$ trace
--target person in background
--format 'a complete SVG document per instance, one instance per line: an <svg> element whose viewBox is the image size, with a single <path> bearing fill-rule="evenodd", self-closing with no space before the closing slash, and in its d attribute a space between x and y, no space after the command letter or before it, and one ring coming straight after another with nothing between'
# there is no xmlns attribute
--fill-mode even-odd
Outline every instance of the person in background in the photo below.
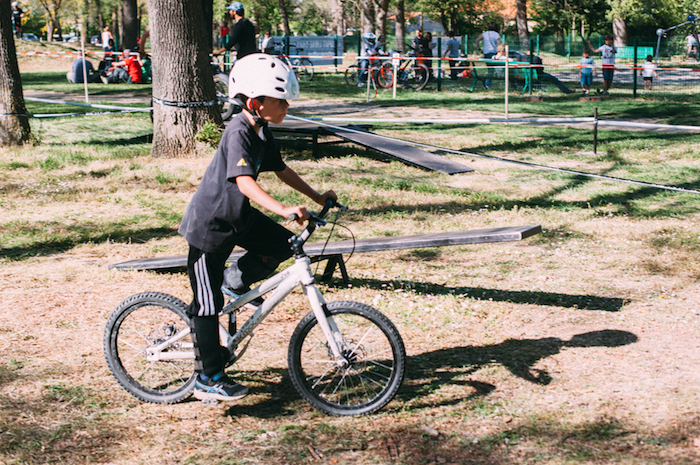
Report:
<svg viewBox="0 0 700 465"><path fill-rule="evenodd" d="M137 53L133 54L127 49L123 52L121 61L115 62L106 71L106 75L101 76L103 83L125 83L142 84L142 63Z"/></svg>
<svg viewBox="0 0 700 465"><path fill-rule="evenodd" d="M453 31L449 31L448 34L449 39L446 44L446 50L443 57L449 59L450 73L450 80L456 80L458 75L458 60L460 57L460 41L456 39Z"/></svg>
<svg viewBox="0 0 700 465"><path fill-rule="evenodd" d="M591 51L587 46L583 50L583 56L580 61L579 74L579 79L583 90L583 94L585 95L589 94L591 85L593 81L593 77L597 75L594 59L590 57Z"/></svg>
<svg viewBox="0 0 700 465"><path fill-rule="evenodd" d="M242 3L236 1L226 7L234 21L230 34L229 42L221 48L213 53L215 57L227 50L230 50L235 47L237 60L249 54L257 52L257 47L254 26L251 21L244 17L245 13L244 7Z"/></svg>
<svg viewBox="0 0 700 465"><path fill-rule="evenodd" d="M108 26L105 26L101 34L101 40L102 46L104 51L108 51L107 50L110 45L110 40L111 42L112 51L114 51L114 39L111 32L110 31Z"/></svg>
<svg viewBox="0 0 700 465"><path fill-rule="evenodd" d="M693 53L697 59L698 56L697 54L698 52L698 42L696 36L692 33L691 33L686 36L687 46L687 53L686 58L690 58Z"/></svg>
<svg viewBox="0 0 700 465"><path fill-rule="evenodd" d="M433 62L431 58L433 57L433 49L437 45L433 41L432 32L426 32L423 37L421 41L421 55L426 58L423 63L428 67L429 73L429 77L432 78L433 76Z"/></svg>
<svg viewBox="0 0 700 465"><path fill-rule="evenodd" d="M270 55L274 54L275 47L273 37L272 39L270 31L265 31L264 36L261 43L261 48L262 52Z"/></svg>
<svg viewBox="0 0 700 465"><path fill-rule="evenodd" d="M14 25L15 34L18 39L22 39L22 19L24 16L23 10L22 10L17 1L13 1L11 4L12 21Z"/></svg>
<svg viewBox="0 0 700 465"><path fill-rule="evenodd" d="M615 68L615 57L617 50L613 43L613 36L609 34L605 36L605 44L598 49L594 49L589 41L586 42L593 53L601 53L602 61L604 88L603 95L609 95L609 90L612 86Z"/></svg>
<svg viewBox="0 0 700 465"><path fill-rule="evenodd" d="M82 52L79 52L78 57L72 62L71 69L66 76L68 81L74 83L84 83L84 75L83 62L85 62L85 70L87 73L87 83L100 82L100 73L95 71L93 65L89 60L85 59Z"/></svg>
<svg viewBox="0 0 700 465"><path fill-rule="evenodd" d="M423 31L419 29L415 31L415 35L413 39L412 40L411 46L417 57L421 46L421 42L423 39Z"/></svg>
<svg viewBox="0 0 700 465"><path fill-rule="evenodd" d="M481 44L483 41L483 58L490 61L497 52L497 48L501 43L501 38L498 30L498 26L495 22L488 25L488 30L478 36L475 41L477 50L481 50ZM485 87L489 90L491 83L491 79L494 72L491 65L487 64L488 69L487 78L484 83Z"/></svg>
<svg viewBox="0 0 700 465"><path fill-rule="evenodd" d="M219 37L218 46L220 47L224 47L228 42L228 35L229 37L230 30L227 24L227 18L225 18L219 31Z"/></svg>
<svg viewBox="0 0 700 465"><path fill-rule="evenodd" d="M653 61L653 55L648 55L645 62L640 70L640 74L643 78L644 82L644 89L651 91L653 86L653 78L658 77L656 69L658 69L657 65Z"/></svg>
<svg viewBox="0 0 700 465"><path fill-rule="evenodd" d="M376 35L370 31L362 34L361 38L360 63L360 69L357 87L363 87L366 82L366 78L370 64L371 58L375 55L376 51L375 49Z"/></svg>

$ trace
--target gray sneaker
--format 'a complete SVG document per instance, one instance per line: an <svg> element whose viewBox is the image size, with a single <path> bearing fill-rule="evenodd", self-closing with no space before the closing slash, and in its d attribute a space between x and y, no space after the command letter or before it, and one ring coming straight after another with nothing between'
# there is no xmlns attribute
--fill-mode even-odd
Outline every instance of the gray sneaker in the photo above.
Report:
<svg viewBox="0 0 700 465"><path fill-rule="evenodd" d="M223 371L205 381L202 374L199 374L195 382L195 388L193 393L194 397L200 400L210 400L231 401L240 399L246 396L249 392L249 388L239 384L230 379Z"/></svg>

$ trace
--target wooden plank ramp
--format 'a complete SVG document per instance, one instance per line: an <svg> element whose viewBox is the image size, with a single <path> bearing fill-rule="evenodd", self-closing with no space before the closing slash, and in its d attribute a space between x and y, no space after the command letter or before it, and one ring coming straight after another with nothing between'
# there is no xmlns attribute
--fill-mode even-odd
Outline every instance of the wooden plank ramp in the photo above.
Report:
<svg viewBox="0 0 700 465"><path fill-rule="evenodd" d="M298 133L312 135L315 155L318 142L318 135L332 135L397 159L409 165L421 168L445 173L449 175L474 171L474 169L463 164L407 144L399 140L380 136L369 131L365 125L339 127L331 125L320 125L309 120L286 119L279 125L269 124L272 131Z"/></svg>
<svg viewBox="0 0 700 465"><path fill-rule="evenodd" d="M541 233L541 225L518 226L427 234L404 236L363 239L355 241L350 240L325 243L305 244L304 249L313 261L328 260L329 262L324 273L324 278L331 276L336 266L340 267L344 280L348 280L342 257L343 254L419 248L516 241ZM132 260L110 265L109 269L124 271L135 270L170 270L186 268L187 264L187 255L145 258ZM242 250L236 250L229 256L229 262L234 261L246 252Z"/></svg>

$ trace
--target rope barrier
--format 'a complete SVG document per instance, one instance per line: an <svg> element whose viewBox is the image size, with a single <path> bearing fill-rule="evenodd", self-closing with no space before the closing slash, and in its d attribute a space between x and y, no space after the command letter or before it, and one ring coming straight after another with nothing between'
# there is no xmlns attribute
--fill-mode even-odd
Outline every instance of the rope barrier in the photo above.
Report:
<svg viewBox="0 0 700 465"><path fill-rule="evenodd" d="M358 123L387 123L432 124L473 124L496 123L507 123L511 122L526 123L581 123L594 122L595 118L589 117L534 118L486 118L464 119L422 119L400 118L387 118L383 119L371 118L347 118L325 117L308 117L307 119L311 121L324 121L335 122ZM696 129L700 130L700 126Z"/></svg>
<svg viewBox="0 0 700 465"><path fill-rule="evenodd" d="M182 108L207 107L211 107L217 105L219 101L215 100L204 102L180 102L168 101L154 97L152 99L154 103L165 106L170 106Z"/></svg>
<svg viewBox="0 0 700 465"><path fill-rule="evenodd" d="M146 108L130 107L118 106L112 105L94 104L90 104L86 103L65 101L61 100L56 100L33 97L26 97L25 95L24 100L37 102L41 103L58 104L77 106L94 108L112 110L128 111L139 112L150 112L152 108L150 107Z"/></svg>
<svg viewBox="0 0 700 465"><path fill-rule="evenodd" d="M678 191L688 193L700 194L700 190L687 189L659 184L633 180L611 176L602 175L566 169L531 163L499 157L455 150L445 148L436 146L379 135L375 133L375 137L389 141L400 142L417 147L440 151L458 155L469 156L497 161L535 168L581 176L588 177L617 182L621 182L666 190ZM288 115L287 117L299 121L316 123L323 126L359 134L367 134L367 132L346 127L339 127L327 123L315 121L305 118Z"/></svg>

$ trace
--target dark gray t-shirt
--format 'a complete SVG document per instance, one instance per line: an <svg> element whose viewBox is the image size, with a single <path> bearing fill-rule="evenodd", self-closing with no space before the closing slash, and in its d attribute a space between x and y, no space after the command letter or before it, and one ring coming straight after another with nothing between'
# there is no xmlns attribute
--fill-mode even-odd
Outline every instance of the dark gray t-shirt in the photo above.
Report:
<svg viewBox="0 0 700 465"><path fill-rule="evenodd" d="M259 173L265 171L283 171L286 167L271 131L266 127L263 132L265 141L256 133L244 113L240 113L230 122L223 135L219 147L185 213L178 232L185 237L188 243L206 252L221 252L234 246L236 242L236 235L245 231L251 226L248 221L253 208L245 195L240 192L236 183L236 176L246 175L257 179Z"/></svg>

